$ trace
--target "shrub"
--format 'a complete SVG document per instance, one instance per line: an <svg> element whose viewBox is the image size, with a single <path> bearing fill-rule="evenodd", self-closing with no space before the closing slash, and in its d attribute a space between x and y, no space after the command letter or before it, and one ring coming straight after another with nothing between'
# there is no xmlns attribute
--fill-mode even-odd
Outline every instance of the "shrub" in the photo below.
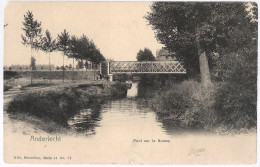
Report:
<svg viewBox="0 0 260 167"><path fill-rule="evenodd" d="M226 62L233 61L232 65L226 65L230 70L226 74L224 78L224 82L218 90L216 96L216 102L214 106L218 116L218 121L220 122L229 128L236 129L241 129L245 128L248 129L256 127L257 121L257 67L257 55L256 48L254 51L253 49L250 51L241 51L239 55L227 55L224 57Z"/></svg>
<svg viewBox="0 0 260 167"><path fill-rule="evenodd" d="M9 113L16 114L23 113L35 116L44 120L49 120L63 126L68 126L67 120L80 111L81 108L86 107L90 107L92 102L96 104L102 102L102 97L107 96L111 97L112 96L122 97L122 94L126 94L127 89L125 84L119 83L114 84L108 84L109 88L102 89L101 86L95 85L82 85L67 87L56 88L52 90L45 90L34 92L27 93L23 94L20 94L13 99L8 106L7 111ZM105 94L107 89L109 92Z"/></svg>
<svg viewBox="0 0 260 167"><path fill-rule="evenodd" d="M10 79L13 78L18 78L19 76L19 74L17 72L13 71L4 71L4 80Z"/></svg>
<svg viewBox="0 0 260 167"><path fill-rule="evenodd" d="M170 87L166 89L161 90L161 93L157 96L153 106L155 110L158 114L160 119L169 123L177 125L182 127L189 128L199 128L197 127L209 128L215 125L215 121L216 119L214 115L214 111L211 106L214 101L212 94L214 93L214 89L212 87L207 89L203 88L197 81L191 80L187 80L179 84L175 84Z"/></svg>
<svg viewBox="0 0 260 167"><path fill-rule="evenodd" d="M56 91L43 91L23 94L16 97L14 99L9 105L7 111L9 113L23 112L26 113L36 116L40 118L46 118L51 120L61 125L67 126L67 119L76 113L79 106L80 101L78 101L79 97L73 90L62 90Z"/></svg>
<svg viewBox="0 0 260 167"><path fill-rule="evenodd" d="M118 98L126 96L127 92L127 85L125 83L119 82L115 82L114 84L111 84L110 83L109 88L110 93L111 91L112 97L117 98L118 96Z"/></svg>

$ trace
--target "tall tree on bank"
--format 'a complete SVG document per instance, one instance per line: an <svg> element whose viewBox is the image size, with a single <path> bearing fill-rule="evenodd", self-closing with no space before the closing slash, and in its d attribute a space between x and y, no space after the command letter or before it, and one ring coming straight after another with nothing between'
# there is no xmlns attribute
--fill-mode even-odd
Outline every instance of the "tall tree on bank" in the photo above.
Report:
<svg viewBox="0 0 260 167"><path fill-rule="evenodd" d="M100 53L99 49L96 48L96 46L92 40L89 40L84 34L79 38L75 37L77 36L72 36L70 40L70 44L69 48L70 52L70 57L75 58L78 62L82 62L78 64L82 64L83 62L83 60L90 61L95 64L99 64L100 62L105 60L104 56Z"/></svg>
<svg viewBox="0 0 260 167"><path fill-rule="evenodd" d="M48 53L49 57L49 64L50 75L49 78L51 83L51 61L50 56L51 52L55 51L57 49L56 40L52 40L52 38L50 33L47 29L45 33L46 36L42 38L42 40L41 49L47 53Z"/></svg>
<svg viewBox="0 0 260 167"><path fill-rule="evenodd" d="M64 69L65 71L64 62L64 58L65 54L67 57L69 54L70 37L69 33L66 30L65 28L63 32L62 31L60 35L58 35L58 43L57 41L58 48L63 54L63 84L64 82L64 74L65 76Z"/></svg>
<svg viewBox="0 0 260 167"><path fill-rule="evenodd" d="M232 124L233 128L247 128L256 127L257 123L257 57L258 35L257 4L252 2L245 5L250 7L245 10L244 7L234 6L228 9L233 13L226 17L227 21L232 22L233 27L228 27L227 37L225 44L226 47L220 47L218 52L220 53L216 60L216 64L213 70L216 78L222 81L221 87L219 87L215 97L215 103L214 107L218 114L219 118L219 122L228 125Z"/></svg>
<svg viewBox="0 0 260 167"><path fill-rule="evenodd" d="M72 58L73 58L73 62L72 69L74 72L74 59L78 60L77 59L78 56L79 58L79 54L78 52L80 49L79 39L74 35L72 36L71 36L69 48L69 57Z"/></svg>
<svg viewBox="0 0 260 167"><path fill-rule="evenodd" d="M147 14L146 18L152 26L155 31L156 29L156 38L163 44L165 44L168 50L176 52L179 59L183 61L188 71L191 67L195 69L198 67L201 75L201 81L203 85L207 87L211 83L209 66L212 62L212 55L217 52L217 48L221 47L226 41L227 36L225 36L229 26L232 27L234 20L227 21L226 17L228 17L243 7L245 8L243 3L225 3L221 2L219 3L205 2L201 3L195 2L170 2L172 3L164 2L154 2L150 9L153 11ZM230 10L231 6L235 11ZM240 7L238 8L233 8L233 6Z"/></svg>
<svg viewBox="0 0 260 167"><path fill-rule="evenodd" d="M137 54L137 58L136 56L137 61L155 61L155 58L152 53L151 50L147 49L149 48L144 48L144 50L140 50Z"/></svg>
<svg viewBox="0 0 260 167"><path fill-rule="evenodd" d="M28 11L24 16L24 20L22 23L24 27L22 29L25 33L25 37L22 33L21 35L22 39L22 44L24 44L26 46L30 45L31 49L31 57L30 62L32 62L33 54L32 56L33 49L38 49L40 48L41 36L42 27L41 29L41 23L34 19L33 14L31 11ZM30 71L31 85L32 83L32 63L30 66Z"/></svg>

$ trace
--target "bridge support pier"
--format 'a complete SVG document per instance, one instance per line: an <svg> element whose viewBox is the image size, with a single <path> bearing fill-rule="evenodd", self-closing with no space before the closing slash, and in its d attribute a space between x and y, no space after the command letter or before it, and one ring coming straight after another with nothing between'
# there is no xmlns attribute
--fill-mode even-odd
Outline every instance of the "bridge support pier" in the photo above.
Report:
<svg viewBox="0 0 260 167"><path fill-rule="evenodd" d="M109 81L113 81L113 74L109 74L108 77L109 77Z"/></svg>

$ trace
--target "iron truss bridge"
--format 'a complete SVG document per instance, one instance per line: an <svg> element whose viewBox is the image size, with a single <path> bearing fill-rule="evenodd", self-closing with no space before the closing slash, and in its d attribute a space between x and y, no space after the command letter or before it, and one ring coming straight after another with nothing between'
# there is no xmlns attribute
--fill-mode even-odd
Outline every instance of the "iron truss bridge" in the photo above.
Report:
<svg viewBox="0 0 260 167"><path fill-rule="evenodd" d="M147 73L170 74L186 74L186 70L183 66L179 61L145 61L141 62L135 61L112 61L114 62L109 62L108 67L108 74L113 74L132 73L141 73L139 74Z"/></svg>

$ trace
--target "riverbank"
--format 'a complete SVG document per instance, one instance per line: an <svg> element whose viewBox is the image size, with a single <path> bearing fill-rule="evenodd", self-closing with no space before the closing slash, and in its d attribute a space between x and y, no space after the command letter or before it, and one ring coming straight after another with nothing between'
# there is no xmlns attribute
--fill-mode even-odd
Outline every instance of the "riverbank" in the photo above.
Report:
<svg viewBox="0 0 260 167"><path fill-rule="evenodd" d="M64 85L64 83L69 84L73 84L71 83L77 84L80 82L84 82L82 83L94 81L95 82L99 82L100 78L98 71L94 70L90 70L88 71L64 71L64 79L63 76L63 71L32 71L32 81L30 75L30 71L4 71L4 92L8 91L10 89L15 86L19 85L22 87L44 87L54 85Z"/></svg>
<svg viewBox="0 0 260 167"><path fill-rule="evenodd" d="M248 101L246 97L236 96L230 97L230 93L226 92L224 97L222 90L224 83L214 83L210 86L206 88L204 87L198 82L194 80L186 80L180 83L176 83L162 87L151 103L153 110L157 113L158 119L162 122L165 127L179 129L188 130L186 129L209 131L221 134L231 134L256 132L256 107L253 106L254 102ZM226 98L227 97L232 100L223 103L223 98ZM223 112L224 108L228 108L230 110ZM235 90L239 92L244 93L240 90ZM249 106L246 110L244 106Z"/></svg>
<svg viewBox="0 0 260 167"><path fill-rule="evenodd" d="M80 111L81 108L88 108L93 103L101 103L106 98L118 98L126 96L127 90L126 84L118 82L92 81L93 82L69 83L62 85L56 85L41 87L25 87L20 91L18 95L13 96L6 108L6 111L10 119L21 120L26 122L32 124L38 128L48 132L56 132L60 131L65 132L68 127L68 119ZM4 93L8 95L8 92Z"/></svg>
<svg viewBox="0 0 260 167"><path fill-rule="evenodd" d="M4 124L5 150L13 150L11 151L6 151L5 158L5 162L11 162L13 157L20 154L22 149L25 156L36 156L42 157L47 155L53 157L57 156L57 151L63 153L58 156L70 157L74 160L90 164L102 163L141 164L153 163L166 164L170 163L175 164L179 163L182 164L188 161L192 163L208 164L209 161L217 164L224 163L255 163L256 143L256 133L228 135L221 135L214 133L202 133L194 131L178 133L178 129L168 129L163 122L158 120L158 116L146 101L150 101L150 97L154 97L151 93L156 90L151 86L144 85L133 83L132 88L139 89L134 96L127 94L126 98L111 100L109 99L99 105L93 103L95 107L99 107L95 113L92 109L86 108L74 116L73 120L75 124L70 129L66 128L60 128L58 133L45 131L35 130L35 124L24 123L24 121L14 121ZM58 136L62 140L57 142L39 141L31 141L32 136L36 138L54 137ZM28 160L28 163L47 162L42 158L41 160ZM35 117L29 121L37 121L43 124L39 118ZM16 163L24 163L25 160L16 159ZM52 163L57 163L56 159L47 160ZM47 127L57 126L57 124L44 125ZM71 160L64 160L64 163L72 163ZM158 140L166 140L171 142L158 142ZM135 139L144 141L142 142L134 142ZM147 154L148 149L152 154ZM167 152L167 156L161 154ZM76 126L78 129L71 129ZM68 150L77 150L73 151L68 152ZM149 140L149 142L144 142L145 140ZM204 150L199 152L195 150ZM31 152L36 152L32 155Z"/></svg>

